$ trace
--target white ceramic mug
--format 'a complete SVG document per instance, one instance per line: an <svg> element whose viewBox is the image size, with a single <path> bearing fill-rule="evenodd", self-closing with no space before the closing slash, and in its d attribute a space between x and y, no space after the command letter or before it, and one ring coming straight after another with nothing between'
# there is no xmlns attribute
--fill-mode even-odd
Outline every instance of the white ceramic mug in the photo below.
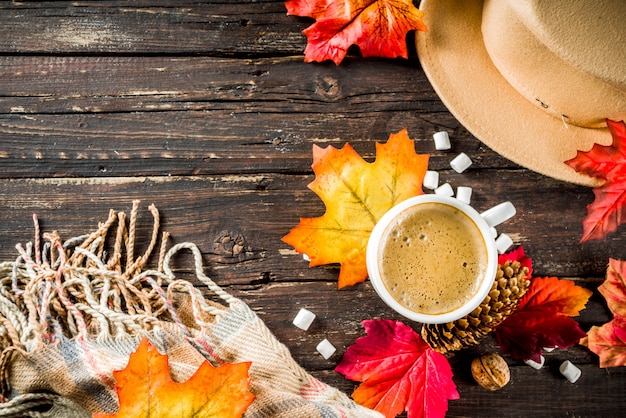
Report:
<svg viewBox="0 0 626 418"><path fill-rule="evenodd" d="M423 323L444 323L453 321L463 317L470 313L482 302L489 292L496 276L498 265L498 253L492 228L515 214L515 209L510 202L505 202L480 214L469 205L455 198L431 194L424 194L406 200L391 208L387 213L383 215L374 228L370 236L367 249L366 260L369 278L376 292L389 306L402 315L412 320ZM486 251L486 263L482 264L482 272L473 286L473 294L464 296L465 302L461 305L449 311L438 313L424 313L408 307L393 296L383 280L381 270L382 261L381 248L385 243L391 233L392 225L398 218L412 208L427 203L435 203L449 206L459 211L470 219L479 233L475 237L484 244ZM450 278L443 277L440 279L445 280ZM419 280L419 278L414 278L410 280Z"/></svg>

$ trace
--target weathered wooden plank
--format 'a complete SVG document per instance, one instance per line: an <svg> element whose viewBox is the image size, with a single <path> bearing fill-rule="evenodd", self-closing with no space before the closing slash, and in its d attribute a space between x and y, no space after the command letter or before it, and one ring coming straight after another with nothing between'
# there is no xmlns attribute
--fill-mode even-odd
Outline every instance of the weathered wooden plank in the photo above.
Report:
<svg viewBox="0 0 626 418"><path fill-rule="evenodd" d="M301 54L307 42L301 32L307 25L301 19L287 16L283 1L181 2L154 1L16 2L0 1L0 53L44 53L101 54L112 53L143 54L162 53L169 54L194 53L225 56L268 55L269 51L275 55Z"/></svg>
<svg viewBox="0 0 626 418"><path fill-rule="evenodd" d="M313 175L266 174L183 177L82 178L0 180L0 257L14 257L13 245L31 238L31 213L38 213L46 230L58 229L62 236L68 238L92 230L98 222L105 219L109 209L128 210L133 199L143 200L145 207L154 202L163 213L164 225L176 241L190 241L198 243L211 266L209 271L221 282L244 284L261 280L336 280L336 270L327 268L308 269L306 263L280 240L303 217L320 216L324 211L323 202L305 186L313 179ZM482 170L463 173L441 172L442 180L454 186L467 185L474 188L473 203L478 210L484 210L507 198L517 206L518 215L498 228L524 247L533 261L536 276L586 277L604 277L609 257L626 259L626 237L622 234L613 234L605 240L580 245L578 241L582 230L580 224L585 214L585 207L593 198L592 190L547 179L533 173ZM217 244L224 235L243 239L247 251L235 257ZM496 174L500 177L498 182L490 181ZM144 218L149 224L149 214L145 211Z"/></svg>
<svg viewBox="0 0 626 418"><path fill-rule="evenodd" d="M514 164L499 156L473 138L448 114L427 125L412 111L366 111L357 114L335 113L301 113L294 116L287 112L265 115L243 111L237 112L228 111L196 111L153 113L122 113L75 115L0 115L0 139L3 144L0 154L0 162L3 166L0 177L118 176L137 175L188 175L239 172L257 173L262 172L310 172L313 145L342 147L347 141L366 159L373 160L375 151L374 142L386 142L390 134L407 128L411 138L415 139L417 152L431 154L431 168L448 169L452 153L464 151L475 158L474 167L518 168ZM435 152L431 135L448 123L453 127L454 149L448 152Z"/></svg>
<svg viewBox="0 0 626 418"><path fill-rule="evenodd" d="M0 157L3 167L0 177L69 176L106 176L221 173L234 170L249 172L269 171L302 172L309 169L312 144L341 146L348 141L365 157L373 156L372 141L385 142L389 134L405 128L418 142L418 152L431 153L433 168L448 167L447 154L433 151L431 135L438 130L449 130L453 138L454 151L473 152L478 166L517 168L513 164L484 147L453 118L436 96L419 67L408 61L375 61L380 70L373 73L369 70L372 61L348 61L344 66L304 64L300 58L245 60L200 58L125 57L0 57Z"/></svg>
<svg viewBox="0 0 626 418"><path fill-rule="evenodd" d="M410 110L431 113L446 111L415 60L347 60L339 67L332 64L308 64L299 56L250 59L238 59L203 57L125 56L0 56L0 113L27 114L134 112L198 110L227 110L238 112L280 113L288 109L293 113L332 112L340 108L347 113L357 113L366 110ZM379 69L375 74L371 72L370 67L374 62Z"/></svg>

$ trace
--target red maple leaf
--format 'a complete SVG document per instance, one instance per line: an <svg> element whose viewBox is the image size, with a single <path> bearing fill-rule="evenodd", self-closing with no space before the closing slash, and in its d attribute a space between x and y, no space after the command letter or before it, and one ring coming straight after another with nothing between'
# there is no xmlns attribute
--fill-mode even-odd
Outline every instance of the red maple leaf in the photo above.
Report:
<svg viewBox="0 0 626 418"><path fill-rule="evenodd" d="M448 400L459 399L459 395L453 382L451 368L446 357L430 348L413 329L398 321L386 320L367 320L362 322L367 335L356 340L355 344L349 347L335 370L349 379L362 382L352 395L356 402L392 418L406 410L408 418L429 417L444 417L448 406Z"/></svg>
<svg viewBox="0 0 626 418"><path fill-rule="evenodd" d="M572 317L578 315L580 310L584 308L592 292L576 285L571 280L561 280L555 277L533 278L529 288L522 298L516 311L504 320L494 331L495 337L502 350L514 358L525 360L531 359L539 363L543 347L553 347L568 348L579 342L586 335Z"/></svg>
<svg viewBox="0 0 626 418"><path fill-rule="evenodd" d="M373 56L392 58L408 56L405 38L408 31L413 30L427 31L422 19L423 13L413 5L413 0L289 0L285 4L289 14L314 18L316 22L303 31L308 41L305 53L305 62L332 60L337 65L342 61L350 45L357 45L364 57Z"/></svg>
<svg viewBox="0 0 626 418"><path fill-rule="evenodd" d="M618 226L626 222L626 211L624 210L626 202L626 125L623 121L619 122L607 120L607 125L612 136L613 140L612 144L607 146L596 144L588 152L578 151L576 157L565 162L577 171L584 173L603 181L601 185L594 189L595 199L593 203L587 206L587 215L583 221L583 234L579 242L605 238L608 234L617 230Z"/></svg>
<svg viewBox="0 0 626 418"><path fill-rule="evenodd" d="M610 258L605 281L598 289L605 299L610 310L613 314L613 319L600 327L594 326L590 329L586 337L581 343L587 346L590 350L598 355L600 359L600 367L609 367L622 366L626 365L626 262Z"/></svg>

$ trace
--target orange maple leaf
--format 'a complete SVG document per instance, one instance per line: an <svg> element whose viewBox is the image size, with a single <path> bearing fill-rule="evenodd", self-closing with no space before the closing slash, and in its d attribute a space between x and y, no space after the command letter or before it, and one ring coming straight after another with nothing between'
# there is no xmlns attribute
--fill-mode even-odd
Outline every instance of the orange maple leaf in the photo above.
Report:
<svg viewBox="0 0 626 418"><path fill-rule="evenodd" d="M386 144L376 143L376 159L372 164L364 161L348 143L340 150L330 146L324 149L313 145L313 168L316 178L309 186L325 203L326 211L323 216L315 218L300 218L300 224L283 237L283 241L291 245L299 252L309 256L311 267L327 264L339 263L341 267L338 281L340 288L364 281L367 276L365 257L368 239L375 224L392 206L410 197L422 194L422 182L428 166L428 155L419 155L415 153L414 142L409 138L406 129L396 134L392 134Z"/></svg>
<svg viewBox="0 0 626 418"><path fill-rule="evenodd" d="M373 56L392 58L400 57L408 58L405 36L411 30L427 31L422 19L424 13L414 6L412 0L289 0L285 4L289 14L314 18L316 22L303 31L308 40L305 55L305 62L332 60L337 65L342 61L350 45L357 45L364 57Z"/></svg>
<svg viewBox="0 0 626 418"><path fill-rule="evenodd" d="M613 319L609 322L599 327L594 325L588 332L587 336L580 342L600 357L600 367L604 368L609 367L623 366L626 365L626 262L614 259L610 259L604 283L598 287L599 292L604 296L608 307L613 314Z"/></svg>
<svg viewBox="0 0 626 418"><path fill-rule="evenodd" d="M113 373L116 381L120 407L116 414L93 414L94 418L158 418L195 417L202 418L217 417L222 418L241 417L255 397L248 390L249 381L248 372L251 363L225 364L215 368L207 361L203 362L193 376L183 383L178 383L172 380L169 372L168 357L159 353L155 347L144 337L136 350L131 356L125 369Z"/></svg>

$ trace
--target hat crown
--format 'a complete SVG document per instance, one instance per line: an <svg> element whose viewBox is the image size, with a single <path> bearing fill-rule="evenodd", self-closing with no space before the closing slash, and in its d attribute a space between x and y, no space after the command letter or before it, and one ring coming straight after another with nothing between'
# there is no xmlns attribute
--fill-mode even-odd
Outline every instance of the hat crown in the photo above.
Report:
<svg viewBox="0 0 626 418"><path fill-rule="evenodd" d="M508 1L509 4L525 22L527 27L544 45L573 66L606 82L626 89L626 2L622 0L603 0L583 1L569 0L565 2L532 0L524 1Z"/></svg>
<svg viewBox="0 0 626 418"><path fill-rule="evenodd" d="M563 2L532 0L485 0L483 9L482 32L486 49L493 63L507 81L528 100L564 122L586 127L603 127L607 118L617 120L626 119L626 9L624 0L570 0Z"/></svg>

